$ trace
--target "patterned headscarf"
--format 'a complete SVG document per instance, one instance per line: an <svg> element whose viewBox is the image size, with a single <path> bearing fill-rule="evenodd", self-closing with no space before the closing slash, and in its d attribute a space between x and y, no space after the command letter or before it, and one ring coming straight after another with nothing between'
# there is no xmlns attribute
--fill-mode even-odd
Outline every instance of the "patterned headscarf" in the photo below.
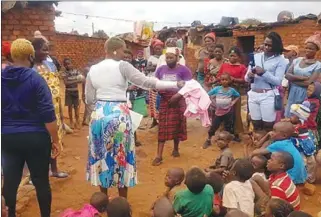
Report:
<svg viewBox="0 0 321 217"><path fill-rule="evenodd" d="M166 43L166 48L170 43L171 45L171 47L176 47L177 45L177 39L175 38L169 38L167 39L165 45ZM175 46L172 46L173 45Z"/></svg>
<svg viewBox="0 0 321 217"><path fill-rule="evenodd" d="M209 38L213 40L215 43L216 39L216 34L213 32L209 32L211 33L206 34L204 38L205 41L205 38Z"/></svg>
<svg viewBox="0 0 321 217"><path fill-rule="evenodd" d="M155 48L156 46L160 46L163 47L164 45L164 43L163 42L159 40L155 40L154 42L153 40L152 47Z"/></svg>
<svg viewBox="0 0 321 217"><path fill-rule="evenodd" d="M319 51L321 48L321 32L319 31L320 32L315 32L315 34L309 37L305 42L306 43L311 43L315 44L318 48Z"/></svg>
<svg viewBox="0 0 321 217"><path fill-rule="evenodd" d="M6 57L10 55L11 43L7 41L3 41L2 43L1 50L2 54Z"/></svg>
<svg viewBox="0 0 321 217"><path fill-rule="evenodd" d="M305 121L309 118L310 114L310 103L309 101L305 101L301 104L292 104L290 109L290 113L298 117L301 121L301 122Z"/></svg>

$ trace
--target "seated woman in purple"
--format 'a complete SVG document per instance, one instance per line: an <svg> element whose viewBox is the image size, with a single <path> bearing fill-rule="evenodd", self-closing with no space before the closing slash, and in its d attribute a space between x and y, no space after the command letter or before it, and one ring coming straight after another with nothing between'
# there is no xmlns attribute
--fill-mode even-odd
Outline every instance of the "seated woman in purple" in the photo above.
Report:
<svg viewBox="0 0 321 217"><path fill-rule="evenodd" d="M162 158L164 145L166 141L170 140L174 140L174 149L172 153L172 157L179 157L179 142L187 139L186 119L184 115L184 112L186 108L185 99L181 98L177 103L173 104L173 97L180 96L177 93L178 90L173 89L175 90L159 91L160 96L161 96L159 112L159 121L158 144L157 155L152 164L154 166L159 166L162 162ZM192 72L185 66L178 64L178 53L176 47L171 47L166 49L166 61L167 65L160 66L157 70L155 74L156 77L161 80L174 81L187 81L192 79Z"/></svg>

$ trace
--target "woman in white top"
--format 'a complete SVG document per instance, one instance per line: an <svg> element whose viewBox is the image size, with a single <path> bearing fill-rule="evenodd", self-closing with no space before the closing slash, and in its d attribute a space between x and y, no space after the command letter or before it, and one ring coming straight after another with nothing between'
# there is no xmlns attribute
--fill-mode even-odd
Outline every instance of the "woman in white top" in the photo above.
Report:
<svg viewBox="0 0 321 217"><path fill-rule="evenodd" d="M137 182L137 177L134 133L132 130L132 123L128 107L126 101L126 91L128 87L128 81L141 88L147 89L151 88L160 89L170 89L184 86L184 82L180 82L160 81L156 78L148 77L136 69L129 63L122 60L124 56L124 51L126 47L125 42L119 38L113 37L105 42L106 59L90 68L86 81L85 95L87 104L95 104L95 108L90 118L92 118L89 129L89 149L87 169L87 179L95 186L100 186L101 191L107 194L108 188L117 187L119 191L120 196L127 198L127 188L135 186Z"/></svg>

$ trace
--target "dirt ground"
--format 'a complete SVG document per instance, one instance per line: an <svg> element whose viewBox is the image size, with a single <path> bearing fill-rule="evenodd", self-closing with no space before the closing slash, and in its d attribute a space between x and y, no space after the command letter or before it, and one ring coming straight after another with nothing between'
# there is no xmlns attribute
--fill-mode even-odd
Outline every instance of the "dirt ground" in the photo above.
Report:
<svg viewBox="0 0 321 217"><path fill-rule="evenodd" d="M199 121L195 120L188 120L188 140L180 145L181 158L170 157L173 145L171 141L167 143L164 152L164 161L162 165L158 167L151 166L151 162L155 156L157 144L157 128L138 131L138 138L143 143L142 147L136 149L137 157L138 178L139 184L133 188L129 189L129 196L128 200L131 205L133 213L133 217L145 217L149 216L149 210L153 201L164 192L164 179L167 169L171 167L181 167L186 170L190 167L196 165L204 168L211 164L218 154L220 150L214 145L206 150L200 149L207 134L207 129L202 127ZM88 203L92 193L100 190L96 187L92 187L85 179L85 169L87 158L87 152L88 148L87 143L88 127L85 127L71 135L66 135L64 141L65 145L64 152L59 159L59 166L61 170L71 172L71 176L64 180L51 179L52 197L52 217L58 217L61 212L67 208L79 209L86 203ZM312 196L306 196L301 193L301 204L302 210L316 216L321 209L321 170L319 169L318 173L317 192ZM25 217L29 217L40 216L37 200L34 192L26 207L22 211L20 216ZM231 143L231 149L236 157L242 157L242 144L238 143ZM117 195L117 191L113 188L110 192L112 197ZM65 118L68 114L65 110Z"/></svg>

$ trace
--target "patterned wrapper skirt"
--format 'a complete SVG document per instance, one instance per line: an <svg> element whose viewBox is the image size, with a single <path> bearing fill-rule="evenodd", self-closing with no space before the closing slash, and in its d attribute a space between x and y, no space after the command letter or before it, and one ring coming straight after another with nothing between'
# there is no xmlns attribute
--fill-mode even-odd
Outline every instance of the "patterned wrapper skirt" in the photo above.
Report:
<svg viewBox="0 0 321 217"><path fill-rule="evenodd" d="M151 90L149 93L149 109L150 117L155 119L158 120L158 114L159 116L158 112L159 114L157 107L157 98L158 92L154 90Z"/></svg>
<svg viewBox="0 0 321 217"><path fill-rule="evenodd" d="M169 107L168 100L176 93L168 92L163 92L160 94L161 96L159 112L159 120L158 141L160 142L164 142L169 140L178 139L181 141L185 141L187 139L187 135L186 118L184 115L185 109L186 111L186 105L185 100L186 99L182 98L175 107Z"/></svg>
<svg viewBox="0 0 321 217"><path fill-rule="evenodd" d="M104 188L116 187L120 188L127 187L132 187L136 185L137 181L135 147L134 135L132 131L132 122L130 117L129 108L125 102L116 102L98 101L95 106L95 108L91 115L91 119L89 129L89 144L87 170L87 179L93 186L100 186Z"/></svg>

